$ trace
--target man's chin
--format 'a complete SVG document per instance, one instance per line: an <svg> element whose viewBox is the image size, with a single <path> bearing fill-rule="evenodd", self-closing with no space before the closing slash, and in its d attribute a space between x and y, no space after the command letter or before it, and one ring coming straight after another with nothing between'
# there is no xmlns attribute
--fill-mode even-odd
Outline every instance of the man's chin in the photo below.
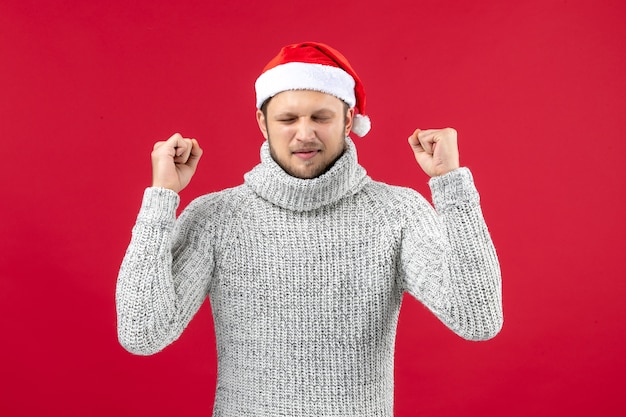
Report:
<svg viewBox="0 0 626 417"><path fill-rule="evenodd" d="M296 178L303 179L312 179L318 177L323 174L327 170L316 168L310 167L299 169L285 169L283 166L283 170L290 175Z"/></svg>
<svg viewBox="0 0 626 417"><path fill-rule="evenodd" d="M341 156L340 154L337 158L329 163L307 161L303 163L303 161L297 161L297 163L289 166L285 166L282 164L277 162L285 172L294 177L301 179L313 179L322 176L332 168Z"/></svg>

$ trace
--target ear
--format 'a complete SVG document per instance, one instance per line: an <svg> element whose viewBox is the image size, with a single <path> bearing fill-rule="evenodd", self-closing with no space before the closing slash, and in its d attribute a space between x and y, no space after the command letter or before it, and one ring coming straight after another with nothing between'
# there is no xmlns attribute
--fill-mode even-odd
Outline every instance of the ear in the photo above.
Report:
<svg viewBox="0 0 626 417"><path fill-rule="evenodd" d="M262 111L257 109L256 113L256 117L258 126L262 134L267 141L268 137L267 126L265 117Z"/></svg>
<svg viewBox="0 0 626 417"><path fill-rule="evenodd" d="M354 116L355 114L355 108L351 108L346 111L345 120L345 136L348 136L352 128Z"/></svg>

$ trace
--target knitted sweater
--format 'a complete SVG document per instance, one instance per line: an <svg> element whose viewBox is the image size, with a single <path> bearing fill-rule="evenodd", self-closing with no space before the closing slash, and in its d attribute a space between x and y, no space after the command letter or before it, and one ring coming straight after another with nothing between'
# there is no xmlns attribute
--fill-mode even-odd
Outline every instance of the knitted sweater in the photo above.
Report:
<svg viewBox="0 0 626 417"><path fill-rule="evenodd" d="M393 416L394 341L402 296L405 291L419 300L453 331L470 340L491 339L502 326L501 284L498 260L481 213L478 196L469 170L464 167L430 181L435 209L414 190L373 181L358 163L354 144L347 138L347 150L328 172L315 179L303 180L289 176L271 159L267 142L261 147L261 163L245 175L243 185L197 198L176 220L177 193L156 187L147 189L119 275L116 293L119 341L128 351L143 355L156 353L178 338L208 295L210 299L216 336L218 372L213 415L233 417L260 416Z"/></svg>

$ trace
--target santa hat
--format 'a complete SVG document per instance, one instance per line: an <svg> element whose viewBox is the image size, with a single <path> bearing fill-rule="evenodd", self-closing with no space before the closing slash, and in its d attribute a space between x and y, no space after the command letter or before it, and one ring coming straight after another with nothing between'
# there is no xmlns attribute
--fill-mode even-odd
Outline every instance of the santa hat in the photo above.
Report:
<svg viewBox="0 0 626 417"><path fill-rule="evenodd" d="M268 63L255 83L256 97L256 105L259 109L266 100L281 92L291 90L314 90L332 95L342 100L355 110L352 129L355 134L362 137L369 132L371 125L369 117L365 115L366 98L364 88L358 76L345 57L338 51L322 43L310 42L287 45Z"/></svg>

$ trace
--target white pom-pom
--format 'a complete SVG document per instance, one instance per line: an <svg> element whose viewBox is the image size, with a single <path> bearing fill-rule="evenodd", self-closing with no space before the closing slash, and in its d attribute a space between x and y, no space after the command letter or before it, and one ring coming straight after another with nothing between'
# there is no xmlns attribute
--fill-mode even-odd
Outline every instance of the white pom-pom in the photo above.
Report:
<svg viewBox="0 0 626 417"><path fill-rule="evenodd" d="M366 135L370 131L371 127L371 122L368 116L360 115L362 114L358 114L354 117L351 131L355 133L357 136L362 137Z"/></svg>

